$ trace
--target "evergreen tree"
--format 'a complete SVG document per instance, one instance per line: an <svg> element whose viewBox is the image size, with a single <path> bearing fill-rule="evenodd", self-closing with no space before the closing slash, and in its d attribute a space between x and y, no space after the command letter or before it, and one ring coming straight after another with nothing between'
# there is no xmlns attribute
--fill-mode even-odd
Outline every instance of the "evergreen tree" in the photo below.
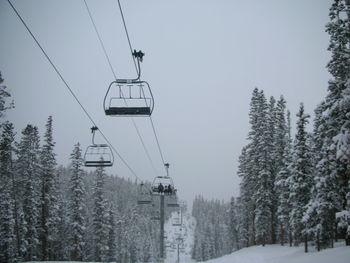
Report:
<svg viewBox="0 0 350 263"><path fill-rule="evenodd" d="M113 208L111 205L108 209L108 236L107 245L108 249L107 256L107 261L110 262L115 262L116 260L116 236L115 227L116 229L115 218Z"/></svg>
<svg viewBox="0 0 350 263"><path fill-rule="evenodd" d="M239 216L240 214L239 221L239 241L240 247L247 247L251 244L249 243L251 235L255 237L255 235L252 235L251 231L253 224L252 218L253 218L252 214L254 213L254 202L252 198L254 181L251 181L252 174L249 172L249 168L250 160L248 154L248 147L244 147L241 154L239 158L238 175L241 179L240 188L239 209Z"/></svg>
<svg viewBox="0 0 350 263"><path fill-rule="evenodd" d="M7 87L4 85L1 84L5 81L4 80L2 77L1 71L0 73L0 119L2 119L4 117L5 111L9 109L14 108L14 104L13 101L8 104L7 105L6 100L12 95L7 91ZM0 126L1 128L2 124L0 121Z"/></svg>
<svg viewBox="0 0 350 263"><path fill-rule="evenodd" d="M248 236L248 231L249 227L248 226L248 222L243 219L245 218L244 216L247 210L245 208L242 201L241 197L238 197L237 200L236 204L236 208L237 214L236 212L237 218L237 228L238 242L237 249L240 249L244 247L248 247L249 246L248 241L249 241Z"/></svg>
<svg viewBox="0 0 350 263"><path fill-rule="evenodd" d="M42 147L40 154L40 189L41 187L40 203L41 207L40 212L40 234L41 254L42 260L49 260L49 247L53 248L53 242L58 233L56 232L58 219L57 208L58 208L56 177L56 173L55 169L56 163L54 149L55 144L53 140L52 129L52 116L49 116L46 126L46 131L44 137L44 144Z"/></svg>
<svg viewBox="0 0 350 263"><path fill-rule="evenodd" d="M228 225L229 227L229 235L230 247L231 251L235 251L235 250L239 249L238 240L239 239L238 232L238 225L237 210L237 206L236 201L234 197L232 197L230 202L229 221Z"/></svg>
<svg viewBox="0 0 350 263"><path fill-rule="evenodd" d="M15 205L13 187L13 178L14 176L13 165L14 137L13 124L9 122L5 122L3 126L3 130L0 142L0 262L15 262L17 257L16 252L16 238L14 230L15 228Z"/></svg>
<svg viewBox="0 0 350 263"><path fill-rule="evenodd" d="M349 97L350 91L349 82L350 76L350 51L349 47L350 39L350 15L348 11L350 4L348 0L335 0L330 9L330 22L327 24L326 29L330 36L330 44L328 49L332 54L331 59L327 66L332 78L329 82L328 89L328 93L325 99L316 109L316 115L314 137L314 147L316 152L315 167L315 180L311 198L305 220L308 224L314 236L318 249L325 247L331 246L334 233L335 215L337 211L348 211L347 198L349 194L349 168L348 163L341 158L342 147L343 135L347 134L348 125L347 124L350 119L350 101ZM345 229L349 229L350 220L344 225ZM347 244L350 245L350 232L347 237Z"/></svg>
<svg viewBox="0 0 350 263"><path fill-rule="evenodd" d="M278 239L282 246L286 242L289 231L289 222L290 206L288 202L289 194L289 189L287 179L290 175L288 167L291 162L291 146L290 123L290 114L291 113L287 112L287 121L285 114L286 107L285 106L285 101L283 97L281 97L277 105L277 121L276 130L275 145L276 143L275 152L275 156L277 173L274 186L276 195L277 203L277 208L278 234Z"/></svg>
<svg viewBox="0 0 350 263"><path fill-rule="evenodd" d="M57 198L58 202L57 207L58 220L56 224L56 228L55 232L57 232L55 239L56 240L52 257L52 260L61 260L66 261L70 260L71 243L70 237L71 233L70 224L71 220L70 215L70 197L71 191L69 185L71 175L68 169L60 165L56 170L57 174L57 187L58 185L57 194Z"/></svg>
<svg viewBox="0 0 350 263"><path fill-rule="evenodd" d="M93 218L94 240L94 261L101 261L105 260L107 249L106 236L108 236L107 229L107 205L105 197L104 190L105 173L103 167L97 167L95 174L96 178L95 185L93 191L94 204L93 213Z"/></svg>
<svg viewBox="0 0 350 263"><path fill-rule="evenodd" d="M290 226L293 233L294 242L297 245L307 237L303 231L304 227L302 220L305 211L305 207L309 201L310 197L310 189L312 184L310 146L308 143L308 134L306 131L306 126L310 116L304 113L304 107L301 103L297 117L298 117L297 126L297 130L295 140L294 140L291 169L291 174L288 179L289 189L289 202L291 206L290 221Z"/></svg>
<svg viewBox="0 0 350 263"><path fill-rule="evenodd" d="M270 226L272 219L271 207L273 206L272 201L272 194L271 181L273 177L272 170L271 156L272 150L272 144L271 140L274 137L271 133L273 122L272 117L270 117L268 107L264 93L260 91L258 112L257 113L257 123L254 141L257 141L252 146L254 156L257 161L254 165L257 177L256 185L253 197L256 203L255 212L255 225L256 231L255 235L257 243L264 245L271 240L270 234L272 234Z"/></svg>
<svg viewBox="0 0 350 263"><path fill-rule="evenodd" d="M193 206L192 214L196 221L196 225L194 233L194 246L192 252L193 259L200 261L204 261L224 255L232 252L231 242L230 239L232 238L229 233L230 216L229 212L229 204L224 203L217 201L205 201L202 196L197 196L194 201Z"/></svg>
<svg viewBox="0 0 350 263"><path fill-rule="evenodd" d="M85 204L84 206L85 190L83 180L83 174L82 167L83 163L81 151L79 142L74 147L73 151L70 158L71 159L70 174L71 174L70 181L70 191L71 193L69 203L70 229L71 259L75 261L82 261L83 259L84 236L85 230L85 222L84 218L85 214Z"/></svg>
<svg viewBox="0 0 350 263"><path fill-rule="evenodd" d="M23 214L23 225L21 226L23 234L22 251L24 259L28 261L34 260L37 258L38 252L39 238L37 226L38 226L39 208L38 176L39 170L39 136L37 127L30 125L28 125L22 132L22 137L20 142L18 145L18 158L16 166L18 176L21 180L23 184L23 194L22 198Z"/></svg>

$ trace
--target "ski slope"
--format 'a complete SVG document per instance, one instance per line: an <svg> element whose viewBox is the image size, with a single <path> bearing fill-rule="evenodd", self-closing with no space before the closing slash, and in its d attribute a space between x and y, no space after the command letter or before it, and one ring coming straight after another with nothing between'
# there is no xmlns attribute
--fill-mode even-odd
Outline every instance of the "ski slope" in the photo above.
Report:
<svg viewBox="0 0 350 263"><path fill-rule="evenodd" d="M212 260L206 261L206 263L350 263L350 246L346 247L343 241L335 244L335 248L323 250L318 253L313 247L309 247L309 253L305 253L302 245L299 247L293 247L277 245L256 246L245 248L228 255ZM176 239L180 233L183 238L184 248L180 254L180 263L191 263L196 261L191 259L191 251L193 244L193 234L195 226L195 219L190 215L186 213L183 214L182 226L180 227L172 225L177 216L174 212L172 216L165 226L165 230L167 238L167 244L176 243ZM166 256L165 263L176 263L177 257L177 251L168 246L166 250Z"/></svg>
<svg viewBox="0 0 350 263"><path fill-rule="evenodd" d="M323 250L319 252L315 251L313 247L310 247L310 252L305 254L303 246L297 247L282 246L278 245L255 246L242 249L225 256L205 262L208 263L350 263L350 246L346 247L344 241L335 244L335 248ZM193 244L193 234L195 227L195 219L187 213L183 214L181 226L173 226L173 223L177 216L176 211L165 225L166 241L166 256L165 263L177 263L177 249L172 248L173 243L177 245L177 238L179 237L183 238L181 246L182 248L179 257L179 263L195 263L195 261L191 259L191 251ZM48 261L40 263L58 263L57 261L53 262ZM60 263L73 263L72 261L68 262L61 261Z"/></svg>
<svg viewBox="0 0 350 263"><path fill-rule="evenodd" d="M312 251L308 253L304 253L303 247L294 247L275 245L268 245L264 247L260 246L256 246L242 249L231 254L223 257L207 261L206 263L350 263L350 247L341 246L336 248L323 250L319 252L315 251Z"/></svg>
<svg viewBox="0 0 350 263"><path fill-rule="evenodd" d="M287 246L283 247L279 245L268 245L264 247L260 246L245 248L223 257L207 261L205 263L350 263L350 247L343 246L324 250L320 252L313 251L305 254L302 247L289 247ZM182 254L180 257L180 263L184 263L195 262L188 257L188 254ZM176 258L173 253L169 253L166 262L169 263L176 263ZM53 262L48 261L45 263L58 263L57 261ZM59 262L62 263L74 263L72 262Z"/></svg>

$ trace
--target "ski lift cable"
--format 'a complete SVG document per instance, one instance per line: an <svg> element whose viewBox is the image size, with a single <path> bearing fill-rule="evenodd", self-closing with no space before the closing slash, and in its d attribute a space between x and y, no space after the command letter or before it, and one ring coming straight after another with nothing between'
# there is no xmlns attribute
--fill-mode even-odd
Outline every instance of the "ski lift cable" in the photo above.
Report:
<svg viewBox="0 0 350 263"><path fill-rule="evenodd" d="M100 44L102 48L106 59L108 63L115 80L117 80L117 77L108 54L105 47L100 34L98 30L90 9L88 5L86 0L84 0L85 5L91 21L92 23L97 36ZM131 120L135 129L140 140L147 157L155 173L158 174L158 172L153 162L149 152L146 146L139 129L134 119L135 118L130 117ZM124 103L128 106L125 98L123 94Z"/></svg>
<svg viewBox="0 0 350 263"><path fill-rule="evenodd" d="M126 24L126 23L123 12L120 2L120 0L117 0L119 9L120 11L121 17L123 22L124 28L128 42L131 54L135 67L137 75L139 76L140 74L139 70L136 64L135 57L133 55L133 50L130 39Z"/></svg>
<svg viewBox="0 0 350 263"><path fill-rule="evenodd" d="M110 68L113 74L115 79L117 79L116 75L112 66L111 62L104 45L101 37L97 29L97 27L92 16L90 9L86 1L87 0L84 0L85 5L91 21L93 25L95 31L99 40L99 41L104 53L107 60Z"/></svg>
<svg viewBox="0 0 350 263"><path fill-rule="evenodd" d="M123 23L126 35L128 40L129 46L131 52L132 54L133 49L131 43L128 31L122 8L120 2L120 0L117 0ZM152 127L153 132L156 140L157 145L162 161L164 168L165 166L165 162L162 150L161 149L159 141L154 124L151 116L149 116ZM139 73L136 64L134 56L132 56L132 57L134 61L136 71L137 75Z"/></svg>
<svg viewBox="0 0 350 263"><path fill-rule="evenodd" d="M93 125L98 127L96 123L86 109L79 100L62 75L48 55L39 42L25 22L19 13L10 0L7 0L13 10L35 42L53 68L62 81L76 101L78 103L85 114L93 124ZM126 161L115 148L108 139L103 132L99 129L99 131L102 136L124 164L134 176L140 180L141 180L137 175L135 172Z"/></svg>
<svg viewBox="0 0 350 263"><path fill-rule="evenodd" d="M155 136L156 141L158 148L162 161L163 165L166 171L166 168L165 163L166 165L164 158L160 145L157 134L155 128L153 121L151 116L149 116L149 117L152 127L153 132Z"/></svg>

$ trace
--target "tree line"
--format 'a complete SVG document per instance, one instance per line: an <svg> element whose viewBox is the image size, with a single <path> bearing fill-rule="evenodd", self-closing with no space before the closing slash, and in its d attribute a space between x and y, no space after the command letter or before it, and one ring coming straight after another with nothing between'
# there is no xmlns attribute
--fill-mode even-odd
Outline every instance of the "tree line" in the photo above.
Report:
<svg viewBox="0 0 350 263"><path fill-rule="evenodd" d="M327 95L316 108L313 123L301 102L297 115L295 137L291 133L291 115L287 108L287 103L283 96L277 99L273 97L267 98L263 90L256 88L252 92L249 115L250 129L247 138L247 144L242 148L239 160L238 175L241 179L239 197L231 199L230 204L204 200L198 196L193 204L193 215L197 221L194 247L192 257L201 262L246 247L254 245L277 244L295 246L303 244L307 253L310 243L318 250L330 247L340 238L345 240L346 245L350 245L350 21L350 0L335 0L329 10L330 21L326 26L326 30L330 36L330 44L328 49L331 53L331 61L326 65L332 77L329 81ZM308 129L310 124L314 125L312 131ZM221 247L216 246L224 240Z"/></svg>
<svg viewBox="0 0 350 263"><path fill-rule="evenodd" d="M333 242L339 238L344 238L347 245L350 245L350 55L350 45L349 0L335 0L330 9L330 21L325 27L330 36L331 59L327 67L332 76L328 84L328 91L326 97L316 108L312 132L308 131L307 127L310 122L310 115L306 113L302 102L297 115L295 138L291 136L290 114L286 108L286 102L282 95L277 101L273 96L268 100L263 91L255 88L251 97L249 117L250 125L247 144L240 153L238 174L241 178L240 196L231 202L234 217L230 218L236 223L235 236L235 249L257 244L272 244L277 243L295 245L304 243L306 252L310 241L319 249L333 247Z"/></svg>
<svg viewBox="0 0 350 263"><path fill-rule="evenodd" d="M195 197L194 202L193 200L192 215L196 221L196 225L194 233L194 239L192 251L192 258L197 261L206 261L210 259L216 258L229 253L232 252L232 237L229 224L230 220L228 211L230 206L227 202L216 200L206 200L200 195Z"/></svg>
<svg viewBox="0 0 350 263"><path fill-rule="evenodd" d="M29 124L22 130L19 142L15 140L14 124L4 120L5 111L13 107L13 103L8 101L10 95L5 86L0 85L0 123L1 127L0 148L0 262L12 262L42 260L57 260L119 262L148 262L153 261L159 257L159 227L157 222L150 221L155 212L152 207L138 207L137 202L140 193L139 184L116 176L107 175L103 168L99 167L94 171L85 171L80 143L74 145L70 157L70 164L66 167L57 165L54 149L55 145L53 137L53 117L48 118L44 135L41 141L37 126Z"/></svg>

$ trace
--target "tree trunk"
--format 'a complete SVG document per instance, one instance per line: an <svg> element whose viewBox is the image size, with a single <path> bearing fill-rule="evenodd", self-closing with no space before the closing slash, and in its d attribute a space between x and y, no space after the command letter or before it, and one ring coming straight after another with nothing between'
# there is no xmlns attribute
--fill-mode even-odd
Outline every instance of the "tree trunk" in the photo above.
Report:
<svg viewBox="0 0 350 263"><path fill-rule="evenodd" d="M335 242L338 242L338 224L337 220L335 220L334 229L334 238Z"/></svg>
<svg viewBox="0 0 350 263"><path fill-rule="evenodd" d="M291 248L293 245L293 240L292 233L289 229L289 244Z"/></svg>
<svg viewBox="0 0 350 263"><path fill-rule="evenodd" d="M271 242L272 244L276 244L276 236L275 221L275 210L273 207L271 210L271 219L272 217L271 224Z"/></svg>
<svg viewBox="0 0 350 263"><path fill-rule="evenodd" d="M308 253L308 237L306 233L304 236L304 243L305 253Z"/></svg>

